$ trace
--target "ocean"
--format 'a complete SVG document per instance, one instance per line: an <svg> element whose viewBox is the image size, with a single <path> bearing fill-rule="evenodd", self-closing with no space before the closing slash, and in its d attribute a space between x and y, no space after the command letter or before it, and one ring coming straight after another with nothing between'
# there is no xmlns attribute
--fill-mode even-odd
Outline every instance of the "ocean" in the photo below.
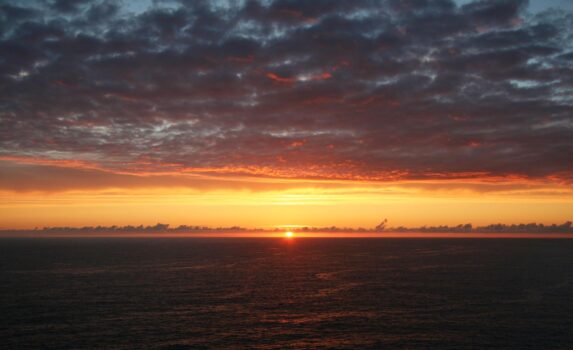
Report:
<svg viewBox="0 0 573 350"><path fill-rule="evenodd" d="M323 238L121 238L1 238L0 243L0 334L1 349L496 349L573 349L573 239Z"/></svg>

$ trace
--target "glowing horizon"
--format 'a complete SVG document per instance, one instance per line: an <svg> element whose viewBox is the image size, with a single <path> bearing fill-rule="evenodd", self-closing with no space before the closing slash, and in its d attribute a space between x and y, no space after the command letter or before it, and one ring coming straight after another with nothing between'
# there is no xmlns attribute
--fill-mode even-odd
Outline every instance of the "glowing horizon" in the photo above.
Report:
<svg viewBox="0 0 573 350"><path fill-rule="evenodd" d="M28 163L11 161L4 169L3 185L5 189L0 190L2 216L0 227L20 229L48 226L64 226L150 224L161 222L215 226L238 225L246 227L297 226L325 226L370 227L377 224L382 218L388 218L393 226L451 225L470 222L474 224L536 222L548 224L569 220L573 207L573 192L569 186L558 181L506 178L485 178L430 180L405 180L383 181L274 178L239 175L212 176L184 173L134 175L83 168L68 164L64 166ZM38 174L42 176L51 171L55 176L38 181ZM19 170L13 174L6 170L11 167Z"/></svg>
<svg viewBox="0 0 573 350"><path fill-rule="evenodd" d="M9 0L0 7L4 35L0 35L0 137L0 228L26 229L47 226L186 224L253 227L292 226L324 226L371 227L387 217L392 226L406 226L540 222L548 225L573 219L573 82L566 78L571 72L571 6L558 1L354 1L350 2L228 1L113 3L90 0L78 2L24 2Z"/></svg>

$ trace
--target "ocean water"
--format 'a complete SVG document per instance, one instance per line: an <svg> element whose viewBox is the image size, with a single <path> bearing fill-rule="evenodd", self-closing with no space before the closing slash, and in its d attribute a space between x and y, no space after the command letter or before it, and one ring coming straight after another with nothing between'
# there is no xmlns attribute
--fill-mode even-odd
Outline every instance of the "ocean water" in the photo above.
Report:
<svg viewBox="0 0 573 350"><path fill-rule="evenodd" d="M426 349L573 349L573 240L525 239L342 239L212 238L83 238L9 239L0 239L0 348L5 349Z"/></svg>

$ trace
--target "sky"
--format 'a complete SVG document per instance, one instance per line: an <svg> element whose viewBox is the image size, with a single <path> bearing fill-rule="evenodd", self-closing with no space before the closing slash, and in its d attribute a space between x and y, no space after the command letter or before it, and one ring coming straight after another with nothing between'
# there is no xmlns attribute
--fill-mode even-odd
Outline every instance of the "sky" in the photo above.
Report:
<svg viewBox="0 0 573 350"><path fill-rule="evenodd" d="M0 3L0 228L171 223L222 226L268 227L286 225L373 227L386 217L392 226L474 223L561 222L573 218L573 2L556 0L430 0L202 1L10 0Z"/></svg>

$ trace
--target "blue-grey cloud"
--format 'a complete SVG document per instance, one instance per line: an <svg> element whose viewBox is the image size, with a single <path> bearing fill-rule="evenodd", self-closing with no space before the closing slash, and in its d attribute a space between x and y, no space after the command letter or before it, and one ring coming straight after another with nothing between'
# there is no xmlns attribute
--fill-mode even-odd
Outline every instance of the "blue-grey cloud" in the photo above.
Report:
<svg viewBox="0 0 573 350"><path fill-rule="evenodd" d="M89 0L79 1L5 1L0 8L0 153L5 156L80 160L95 163L106 169L158 171L164 169L235 168L267 175L382 179L459 177L491 175L571 179L573 171L573 14L565 10L531 13L526 0L473 1L460 5L451 0L357 1L155 1L152 6L135 11L114 1Z"/></svg>

